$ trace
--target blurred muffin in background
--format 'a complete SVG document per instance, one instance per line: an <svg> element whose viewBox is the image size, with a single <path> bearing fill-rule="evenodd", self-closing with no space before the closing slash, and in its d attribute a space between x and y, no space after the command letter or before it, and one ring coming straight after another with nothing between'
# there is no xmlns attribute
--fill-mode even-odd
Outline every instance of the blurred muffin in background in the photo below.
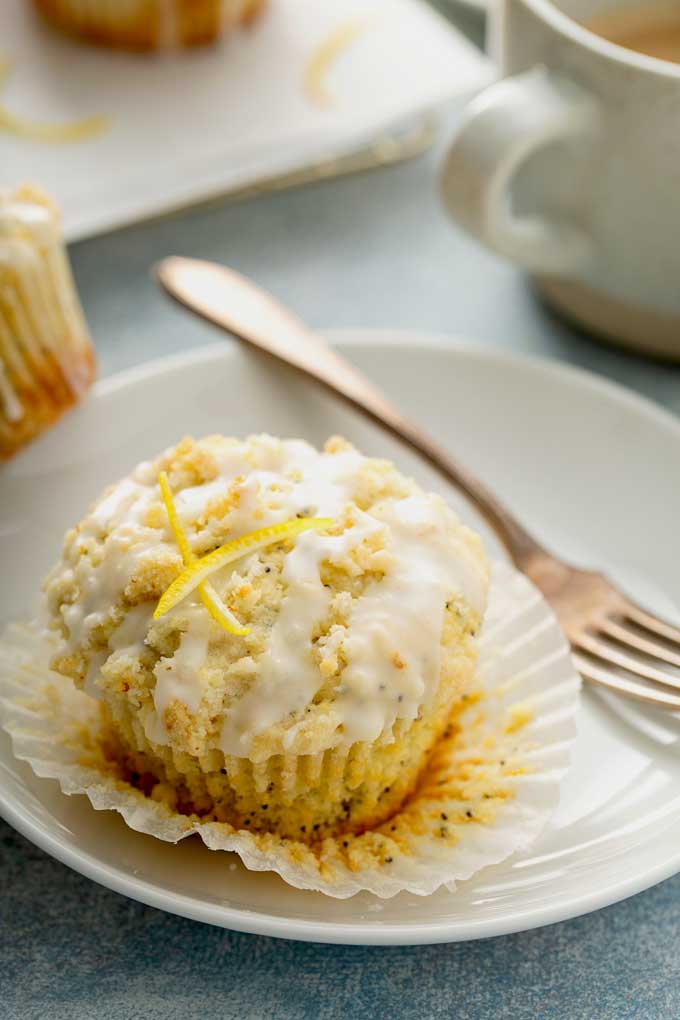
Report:
<svg viewBox="0 0 680 1020"><path fill-rule="evenodd" d="M61 236L59 212L47 196L35 187L23 186L13 192L0 190L0 461L5 460L46 428L79 399L92 382L95 372L94 354Z"/></svg>
<svg viewBox="0 0 680 1020"><path fill-rule="evenodd" d="M139 50L150 50L166 47L199 45L213 42L234 27L251 22L266 5L267 0L34 0L35 5L49 21L65 31L97 44Z"/></svg>

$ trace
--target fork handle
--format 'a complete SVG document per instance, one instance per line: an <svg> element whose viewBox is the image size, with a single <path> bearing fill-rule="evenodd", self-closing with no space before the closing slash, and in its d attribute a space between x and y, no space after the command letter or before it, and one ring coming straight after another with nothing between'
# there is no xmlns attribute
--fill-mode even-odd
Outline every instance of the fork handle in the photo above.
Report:
<svg viewBox="0 0 680 1020"><path fill-rule="evenodd" d="M323 337L308 328L272 296L247 279L227 268L208 261L171 257L162 261L156 268L158 279L171 296L194 312L279 361L287 364L323 386L411 447L446 479L460 489L482 514L501 540L518 568L526 570L532 561L543 558L544 550L508 511L488 488L413 422L401 414L379 389L327 344Z"/></svg>
<svg viewBox="0 0 680 1020"><path fill-rule="evenodd" d="M544 553L542 548L495 496L484 483L449 454L425 432L409 419L400 414L378 389L368 400L363 393L360 398L346 379L327 380L318 375L320 381L368 417L382 426L417 452L449 482L459 489L481 513L500 539L518 568L524 570Z"/></svg>

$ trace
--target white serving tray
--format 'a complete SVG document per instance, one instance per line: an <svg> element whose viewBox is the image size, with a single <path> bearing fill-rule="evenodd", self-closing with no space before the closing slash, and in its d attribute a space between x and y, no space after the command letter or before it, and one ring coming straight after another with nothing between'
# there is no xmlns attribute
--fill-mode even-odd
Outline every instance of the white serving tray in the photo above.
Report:
<svg viewBox="0 0 680 1020"><path fill-rule="evenodd" d="M0 132L0 185L12 186L27 179L47 187L61 205L67 239L74 240L353 152L462 92L475 90L490 77L489 65L476 49L422 0L333 0L272 0L262 20L218 46L194 51L149 55L126 54L84 45L59 35L40 23L27 0L11 0L0 5L0 58L13 66L0 91L0 103L15 115L52 124L93 115L110 117L109 128L99 137L66 144L46 144ZM335 104L326 110L310 99L303 85L311 54L340 26L359 19L365 23L362 33L340 53L326 75Z"/></svg>

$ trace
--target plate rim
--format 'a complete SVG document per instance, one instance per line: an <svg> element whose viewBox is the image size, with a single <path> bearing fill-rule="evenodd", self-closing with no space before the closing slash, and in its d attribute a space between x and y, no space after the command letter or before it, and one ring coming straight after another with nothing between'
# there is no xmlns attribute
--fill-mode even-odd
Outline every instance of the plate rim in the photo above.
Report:
<svg viewBox="0 0 680 1020"><path fill-rule="evenodd" d="M534 906L503 919L436 920L431 923L365 923L333 921L316 921L278 916L219 904L208 904L182 893L170 892L150 881L139 879L100 861L94 854L63 846L58 837L26 815L6 797L0 781L0 816L31 842L62 863L99 884L158 909L206 923L246 933L330 944L381 945L413 945L465 941L511 934L564 921L611 905L661 882L680 871L680 845L676 853L632 878L619 880L615 886L574 896L567 904ZM680 421L668 410L624 386L579 367L536 356L491 348L480 348L448 334L408 329L355 328L323 331L333 343L351 347L378 344L445 351L455 357L521 367L533 372L562 379L617 400L650 420L680 442ZM116 373L95 383L94 395L105 396L161 373L231 355L238 342L218 342L163 356Z"/></svg>
<svg viewBox="0 0 680 1020"><path fill-rule="evenodd" d="M387 346L423 348L428 346L474 360L495 362L500 365L519 365L539 374L561 377L620 400L663 427L668 428L680 438L680 418L675 413L625 385L578 366L538 355L491 346L479 347L472 341L444 332L403 328L367 327L318 328L317 331L334 345L361 346L377 343ZM231 350L240 348L249 349L247 342L225 335L221 340L165 355L113 373L97 380L88 396L104 396L128 385L138 383L157 374L159 370L180 368L196 361L207 362Z"/></svg>

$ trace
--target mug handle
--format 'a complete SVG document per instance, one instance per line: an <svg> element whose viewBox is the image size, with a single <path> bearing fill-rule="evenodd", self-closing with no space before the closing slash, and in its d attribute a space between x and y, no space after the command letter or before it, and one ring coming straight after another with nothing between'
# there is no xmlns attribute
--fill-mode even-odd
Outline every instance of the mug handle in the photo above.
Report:
<svg viewBox="0 0 680 1020"><path fill-rule="evenodd" d="M527 270L544 274L573 275L588 261L593 242L578 225L565 219L551 219L541 216L516 216L512 208L511 194L513 178L528 157L551 143L595 136L599 120L597 102L574 82L556 76L541 66L527 72L498 82L487 89L469 105L462 125L445 158L441 178L442 195L447 209L462 226L491 249L519 263Z"/></svg>

